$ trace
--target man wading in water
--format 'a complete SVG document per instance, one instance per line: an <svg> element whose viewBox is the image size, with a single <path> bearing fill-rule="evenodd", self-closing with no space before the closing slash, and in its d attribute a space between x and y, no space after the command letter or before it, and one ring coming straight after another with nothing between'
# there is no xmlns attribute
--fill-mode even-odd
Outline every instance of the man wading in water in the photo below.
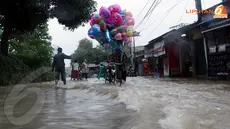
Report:
<svg viewBox="0 0 230 129"><path fill-rule="evenodd" d="M52 70L53 72L55 69L55 83L57 86L59 79L61 73L61 78L65 86L66 84L66 79L65 66L64 59L71 59L71 56L68 56L63 53L62 52L62 48L59 48L57 49L58 53L53 57Z"/></svg>

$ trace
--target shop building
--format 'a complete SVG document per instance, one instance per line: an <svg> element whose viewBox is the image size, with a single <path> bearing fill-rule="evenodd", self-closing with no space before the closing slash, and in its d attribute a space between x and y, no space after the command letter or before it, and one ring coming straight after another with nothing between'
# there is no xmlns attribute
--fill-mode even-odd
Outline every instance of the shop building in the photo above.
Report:
<svg viewBox="0 0 230 129"><path fill-rule="evenodd" d="M207 65L208 77L215 78L229 79L230 75L230 21L229 17L230 11L230 1L228 0L221 3L210 8L209 9L214 11L217 6L222 5L226 8L228 18L214 18L214 14L208 13L210 14L203 14L202 17L202 21L200 24L201 29L204 39L204 44L206 45L205 49L206 61Z"/></svg>

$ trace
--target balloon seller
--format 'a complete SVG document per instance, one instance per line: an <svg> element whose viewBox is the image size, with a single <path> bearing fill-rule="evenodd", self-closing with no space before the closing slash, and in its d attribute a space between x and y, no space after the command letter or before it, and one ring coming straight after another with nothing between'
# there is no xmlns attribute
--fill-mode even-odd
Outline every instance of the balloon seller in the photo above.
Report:
<svg viewBox="0 0 230 129"><path fill-rule="evenodd" d="M126 57L125 53L122 49L124 44L128 44L132 42L133 33L134 31L134 27L135 21L131 12L127 11L126 9L122 9L119 5L115 4L108 7L109 8L102 6L100 9L98 14L93 14L90 19L90 24L91 26L88 32L89 37L98 41L100 45L104 46L109 44L113 49L113 50L117 50L112 54L112 59L116 62L123 62L123 65L119 66L118 68L123 70L123 73L124 77L126 73L125 64L122 56ZM122 58L118 58L118 57L122 57ZM125 76L123 79L125 80Z"/></svg>

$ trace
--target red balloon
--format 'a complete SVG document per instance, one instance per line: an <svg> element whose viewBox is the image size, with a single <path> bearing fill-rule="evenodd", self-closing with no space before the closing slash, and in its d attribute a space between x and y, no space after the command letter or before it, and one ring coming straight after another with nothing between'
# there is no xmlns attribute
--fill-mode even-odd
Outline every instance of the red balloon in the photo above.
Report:
<svg viewBox="0 0 230 129"><path fill-rule="evenodd" d="M117 40L123 40L126 36L126 34L124 33L118 33L113 37Z"/></svg>

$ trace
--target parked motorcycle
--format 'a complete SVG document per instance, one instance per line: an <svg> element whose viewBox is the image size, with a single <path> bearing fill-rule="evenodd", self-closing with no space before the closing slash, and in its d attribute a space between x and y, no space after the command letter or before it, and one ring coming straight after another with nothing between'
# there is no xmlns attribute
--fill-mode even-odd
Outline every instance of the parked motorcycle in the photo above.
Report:
<svg viewBox="0 0 230 129"><path fill-rule="evenodd" d="M115 66L111 65L108 65L107 68L106 72L105 83L108 81L110 83L114 83L115 85L115 79L116 73Z"/></svg>
<svg viewBox="0 0 230 129"><path fill-rule="evenodd" d="M134 77L136 75L135 72L134 68L131 66L130 67L128 71L128 76L130 77Z"/></svg>

